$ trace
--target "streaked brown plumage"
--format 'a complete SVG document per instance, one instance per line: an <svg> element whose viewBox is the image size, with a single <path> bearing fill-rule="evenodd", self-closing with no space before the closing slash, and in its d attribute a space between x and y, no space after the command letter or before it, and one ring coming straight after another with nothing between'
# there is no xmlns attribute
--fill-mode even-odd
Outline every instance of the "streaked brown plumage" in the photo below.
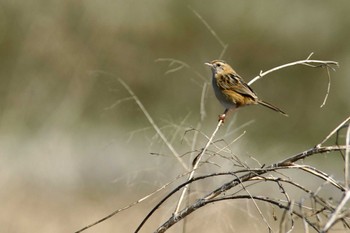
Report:
<svg viewBox="0 0 350 233"><path fill-rule="evenodd" d="M211 67L212 73L212 85L216 96L219 101L225 108L225 112L221 115L220 114L219 120L224 120L225 117L228 111L244 106L248 105L257 104L267 107L284 115L288 116L287 114L278 108L266 102L259 99L256 94L252 89L236 72L233 68L224 61L220 60L214 60L210 62L205 64Z"/></svg>

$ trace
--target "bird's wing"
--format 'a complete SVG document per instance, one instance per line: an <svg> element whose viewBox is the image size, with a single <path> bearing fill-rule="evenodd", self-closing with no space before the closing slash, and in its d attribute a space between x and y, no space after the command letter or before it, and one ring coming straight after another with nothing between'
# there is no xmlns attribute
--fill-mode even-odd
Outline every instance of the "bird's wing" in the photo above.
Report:
<svg viewBox="0 0 350 233"><path fill-rule="evenodd" d="M254 100L258 98L254 91L252 90L250 86L246 84L242 78L237 74L235 73L231 73L233 74L230 74L222 76L222 80L219 82L217 82L221 89L222 88L224 90L228 90L236 92L242 95L250 98Z"/></svg>

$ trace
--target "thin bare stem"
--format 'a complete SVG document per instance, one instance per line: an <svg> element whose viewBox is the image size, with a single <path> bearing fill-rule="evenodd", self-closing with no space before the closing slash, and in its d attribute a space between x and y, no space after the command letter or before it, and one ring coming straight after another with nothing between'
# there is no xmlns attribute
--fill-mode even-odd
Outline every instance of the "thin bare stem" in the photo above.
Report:
<svg viewBox="0 0 350 233"><path fill-rule="evenodd" d="M343 208L348 201L349 201L350 197L350 190L347 190L345 194L345 195L340 203L337 207L335 211L332 215L331 217L325 225L321 232L323 233L327 232L330 228L339 218L341 214L342 213L340 213Z"/></svg>
<svg viewBox="0 0 350 233"><path fill-rule="evenodd" d="M195 172L198 167L203 156L206 152L208 148L212 142L216 134L223 122L221 119L218 123L216 128L213 133L209 139L207 143L200 154L196 160L196 161L193 166L193 168L189 175L188 180L191 180L194 176ZM187 184L183 190L177 205L175 211L174 210L174 215L177 215L183 201L185 195L189 186Z"/></svg>
<svg viewBox="0 0 350 233"><path fill-rule="evenodd" d="M332 131L325 137L323 141L316 145L316 147L320 147L321 146L331 137L338 132L338 130L344 126L350 119L350 116L347 118L341 123Z"/></svg>
<svg viewBox="0 0 350 233"><path fill-rule="evenodd" d="M345 182L345 186L348 191L350 186L349 181L349 165L350 147L350 123L347 128L346 141L346 145L347 147L345 151L345 179L344 177Z"/></svg>
<svg viewBox="0 0 350 233"><path fill-rule="evenodd" d="M300 169L312 174L316 177L318 177L328 182L340 190L345 190L345 189L340 183L335 180L330 176L324 172L321 171L313 167L306 165L294 165L294 167L300 168Z"/></svg>
<svg viewBox="0 0 350 233"><path fill-rule="evenodd" d="M213 203L220 201L231 200L243 199L247 199L251 200L252 199L261 201L275 205L282 209L286 209L289 210L289 205L285 205L281 204L279 200L273 200L272 198L260 196L240 195L236 195L238 196L226 196L215 199L207 200L202 200L198 205L194 205L189 207L184 210L184 212L187 212L191 213L198 209L199 208L208 204ZM170 226L174 225L174 222L176 222L183 218L181 218L175 219L177 218L172 218L167 222L165 223L156 230L155 233L162 233L166 231ZM293 214L301 218L303 217L301 214L295 211L292 211ZM317 229L314 224L310 223L306 218L306 220L310 226L317 230Z"/></svg>
<svg viewBox="0 0 350 233"><path fill-rule="evenodd" d="M219 56L219 59L223 59L225 53L228 47L227 43L222 50Z"/></svg>
<svg viewBox="0 0 350 233"><path fill-rule="evenodd" d="M242 182L240 182L240 184L243 190L250 196L252 201L253 201L254 205L262 219L263 219L264 222L267 226L269 230L269 232L273 232L272 228L266 219L256 202L254 198L253 197L253 196L246 188ZM236 176L237 180L241 181L238 179L240 178Z"/></svg>
<svg viewBox="0 0 350 233"><path fill-rule="evenodd" d="M205 106L205 97L207 92L208 86L207 82L206 81L203 85L201 97L200 106L200 120L203 121L206 115Z"/></svg>
<svg viewBox="0 0 350 233"><path fill-rule="evenodd" d="M148 120L149 122L160 137L175 157L186 171L189 171L189 169L187 165L182 159L175 149L162 132L148 112L142 103L139 99L134 93L131 89L122 79L118 78L118 80L129 93L133 98Z"/></svg>
<svg viewBox="0 0 350 233"><path fill-rule="evenodd" d="M327 68L326 66L327 72L328 82L327 89L323 102L320 107L320 108L324 107L328 98L330 92L331 82L331 77L328 65Z"/></svg>
<svg viewBox="0 0 350 233"><path fill-rule="evenodd" d="M207 78L205 77L197 71L191 68L192 67L183 61L171 58L159 58L154 61L156 62L169 62L169 66L175 65L179 65L176 67L168 70L164 73L167 74L172 73L180 70L184 68L186 68L193 72L193 73L204 81L207 81ZM200 85L199 83L198 85Z"/></svg>
<svg viewBox="0 0 350 233"><path fill-rule="evenodd" d="M121 99L115 102L110 106L105 108L104 110L109 110L114 108L118 105L126 101L133 100L133 98L131 97L127 97L122 99Z"/></svg>
<svg viewBox="0 0 350 233"><path fill-rule="evenodd" d="M100 223L101 223L117 214L138 204L144 201L158 193L163 190L171 184L187 174L188 173L184 173L176 177L176 178L169 182L165 184L156 190L149 194L134 202L133 202L126 206L121 208L114 211L108 215L86 226L75 232L75 233L79 233L84 231Z"/></svg>
<svg viewBox="0 0 350 233"><path fill-rule="evenodd" d="M276 171L282 169L299 168L292 164L285 161L292 161L301 160L309 156L316 154L325 153L327 152L344 150L346 146L329 146L327 147L313 148L309 150L302 152L292 156L287 159L275 164L270 165L265 168L253 169L244 169L234 172L234 174L238 174L248 172L248 173L241 176L220 186L220 187L210 193L199 199L193 204L180 211L178 215L174 215L158 229L165 229L161 227L165 226L168 228L188 215L197 209L205 205L206 200L212 200L219 195L236 186L243 182L254 180L266 173L270 171ZM177 187L172 191L157 204L149 213L144 219L138 227L135 233L139 232L143 225L158 208L169 198L175 193L179 190L191 183L197 181L210 177L222 175L233 175L231 171L227 173L217 173L193 178L182 184ZM297 187L300 186L292 181L287 181L290 182ZM310 192L302 188L303 191ZM341 191L345 189L340 188ZM336 187L340 187L337 184Z"/></svg>
<svg viewBox="0 0 350 233"><path fill-rule="evenodd" d="M203 156L206 152L221 125L224 121L220 120L216 128L205 146L200 154L196 159L195 163L193 164L193 168L187 180L191 180L194 176L195 172L198 167ZM189 6L189 7L192 11L199 19L219 43L222 47L222 51L220 55L220 58L222 58L227 49L228 45L223 42L217 34L208 23L197 11L193 9ZM175 210L174 215L177 215L185 196L189 188L189 185L186 185L182 192L176 207ZM204 118L205 114L204 108L204 104L202 107L202 103L204 103L205 92L206 86L204 85L202 93L201 102L201 109L200 113L201 117L201 122Z"/></svg>
<svg viewBox="0 0 350 233"><path fill-rule="evenodd" d="M301 60L289 63L276 67L264 72L261 71L259 75L248 82L248 85L251 85L256 81L260 79L268 74L284 68L297 65L305 65L313 67L325 66L329 67L327 66L333 65L338 66L338 63L334 61L330 61L314 60L307 59L305 60Z"/></svg>
<svg viewBox="0 0 350 233"><path fill-rule="evenodd" d="M189 10L190 8L195 15L196 15L209 31L219 43L222 47L224 49L226 49L227 45L223 42L217 34L208 23L197 11L193 9L189 6Z"/></svg>

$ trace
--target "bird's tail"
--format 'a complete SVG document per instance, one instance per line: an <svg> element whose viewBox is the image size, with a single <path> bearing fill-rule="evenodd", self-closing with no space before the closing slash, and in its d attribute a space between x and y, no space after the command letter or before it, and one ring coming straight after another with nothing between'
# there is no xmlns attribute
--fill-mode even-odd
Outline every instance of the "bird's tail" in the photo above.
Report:
<svg viewBox="0 0 350 233"><path fill-rule="evenodd" d="M288 113L287 115L285 112L278 108L274 106L273 105L261 100L258 100L258 103L261 105L271 109L282 114L283 114L283 115L288 117Z"/></svg>

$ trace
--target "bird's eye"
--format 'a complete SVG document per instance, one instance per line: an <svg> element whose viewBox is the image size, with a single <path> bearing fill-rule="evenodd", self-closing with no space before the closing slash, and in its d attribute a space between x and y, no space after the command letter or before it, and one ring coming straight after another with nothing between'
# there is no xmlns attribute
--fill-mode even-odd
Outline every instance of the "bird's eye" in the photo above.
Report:
<svg viewBox="0 0 350 233"><path fill-rule="evenodd" d="M217 67L220 67L222 65L219 63L217 63Z"/></svg>

